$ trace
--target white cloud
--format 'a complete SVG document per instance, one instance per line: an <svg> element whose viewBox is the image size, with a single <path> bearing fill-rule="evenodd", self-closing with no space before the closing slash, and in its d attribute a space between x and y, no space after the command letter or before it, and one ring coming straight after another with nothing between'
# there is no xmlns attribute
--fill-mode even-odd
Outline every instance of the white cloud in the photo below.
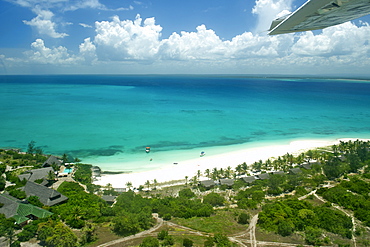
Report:
<svg viewBox="0 0 370 247"><path fill-rule="evenodd" d="M275 57L286 54L282 50L286 49L293 44L293 35L277 36L263 36L246 33L236 36L230 41L222 41L218 35L212 29L207 29L205 25L201 25L196 28L196 32L189 32L173 33L169 38L160 40L162 27L155 25L155 18L147 18L142 26L142 19L138 15L134 21L126 20L121 22L117 16L110 22L106 21L100 22L96 22L96 30L97 34L94 40L99 58L105 60L143 60L147 61L164 60L187 60L244 59L258 57Z"/></svg>
<svg viewBox="0 0 370 247"><path fill-rule="evenodd" d="M70 11L74 11L78 9L90 8L94 9L98 9L105 10L107 9L105 5L100 3L99 0L81 0L72 5L68 5L65 9L65 10Z"/></svg>
<svg viewBox="0 0 370 247"><path fill-rule="evenodd" d="M255 29L255 32L260 33L268 30L272 21L276 18L280 17L289 13L291 9L292 1L293 0L256 0L255 5L252 10L252 13L257 15L258 20L257 25Z"/></svg>
<svg viewBox="0 0 370 247"><path fill-rule="evenodd" d="M122 7L114 9L111 9L109 8L105 5L99 2L101 1L98 0L79 0L72 4L67 4L64 9L66 11L74 11L78 9L85 9L87 8L96 9L108 11L121 11L132 10L134 9L133 6L129 5L128 7Z"/></svg>
<svg viewBox="0 0 370 247"><path fill-rule="evenodd" d="M50 10L44 10L37 6L36 6L34 10L34 12L38 15L30 21L22 21L27 25L29 25L35 28L41 35L45 35L49 36L53 38L62 38L66 36L68 36L68 34L64 33L60 33L56 32L56 25L52 20L52 19L54 15Z"/></svg>
<svg viewBox="0 0 370 247"><path fill-rule="evenodd" d="M204 24L196 28L197 32L181 32L181 35L174 33L167 39L163 40L161 43L160 51L162 58L167 59L177 59L181 60L196 59L214 59L218 57L223 57L227 51L225 46L221 39L219 38L213 30L207 30Z"/></svg>
<svg viewBox="0 0 370 247"><path fill-rule="evenodd" d="M192 32L173 33L167 38L162 38L162 27L155 22L155 18L148 18L143 20L138 14L134 20L120 20L118 16L113 17L110 21L95 22L96 37L86 38L79 46L79 50L74 54L63 46L47 48L42 39L37 39L31 46L32 50L25 53L26 57L22 61L10 58L3 58L6 62L34 64L71 65L76 68L80 65L92 64L94 66L112 64L115 69L123 65L130 66L131 70L135 65L156 68L162 66L169 72L174 71L188 72L229 73L310 73L329 73L339 70L343 72L349 69L353 71L368 71L370 50L370 26L366 23L357 26L350 22L328 28L317 34L310 32L272 36L247 32L236 36L230 40L222 40L213 29L207 29L205 25L200 25ZM52 13L45 12L44 16L52 19Z"/></svg>
<svg viewBox="0 0 370 247"><path fill-rule="evenodd" d="M122 7L115 9L109 9L112 11L125 11L132 10L135 8L131 5L128 6L130 7L124 8L126 7Z"/></svg>
<svg viewBox="0 0 370 247"><path fill-rule="evenodd" d="M95 45L91 42L90 38L86 38L84 41L84 43L80 44L79 48L80 54L80 55L84 60L87 64L91 64L97 61L96 49Z"/></svg>
<svg viewBox="0 0 370 247"><path fill-rule="evenodd" d="M352 56L360 56L363 54L367 54L370 50L370 28L367 24L359 27L350 22L324 29L321 34L315 35L311 32L306 32L302 34L292 48L293 53L299 56L323 56L327 57L334 56L343 56L347 55Z"/></svg>
<svg viewBox="0 0 370 247"><path fill-rule="evenodd" d="M45 46L44 41L41 39L37 39L36 41L31 44L31 46L32 50L26 52L25 54L27 57L27 62L29 62L39 64L52 64L57 65L64 64L68 65L69 64L75 64L81 59L69 54L68 50L64 47L60 46L52 49Z"/></svg>
<svg viewBox="0 0 370 247"><path fill-rule="evenodd" d="M94 28L92 26L84 23L79 23L79 25L85 28Z"/></svg>
<svg viewBox="0 0 370 247"><path fill-rule="evenodd" d="M159 40L161 33L162 27L155 25L155 21L154 18L147 18L142 24L142 20L138 14L134 21L129 20L121 21L118 16L113 16L113 21L109 22L108 21L96 22L96 30L97 34L95 37L94 42L97 46L99 55L104 59L111 60L139 60L152 59L157 53L160 41Z"/></svg>
<svg viewBox="0 0 370 247"><path fill-rule="evenodd" d="M36 6L40 6L45 9L49 9L48 8L61 6L61 4L67 3L70 1L68 0L8 0L8 1L21 6L33 9Z"/></svg>

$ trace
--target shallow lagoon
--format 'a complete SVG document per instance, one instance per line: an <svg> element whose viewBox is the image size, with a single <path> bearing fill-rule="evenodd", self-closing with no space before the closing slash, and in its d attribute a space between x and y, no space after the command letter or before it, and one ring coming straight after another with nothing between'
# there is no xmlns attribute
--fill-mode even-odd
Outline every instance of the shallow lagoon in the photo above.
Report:
<svg viewBox="0 0 370 247"><path fill-rule="evenodd" d="M370 138L370 84L360 81L296 78L254 78L230 76L89 76L0 76L0 112L1 116L0 147L19 147L25 150L32 139L47 153L60 154L66 153L83 161L98 164L105 170L136 171L155 169L182 160L198 157L201 151L212 154L253 146L271 144L283 144L293 140L306 139L331 139L348 137ZM145 146L151 146L151 152L146 155Z"/></svg>

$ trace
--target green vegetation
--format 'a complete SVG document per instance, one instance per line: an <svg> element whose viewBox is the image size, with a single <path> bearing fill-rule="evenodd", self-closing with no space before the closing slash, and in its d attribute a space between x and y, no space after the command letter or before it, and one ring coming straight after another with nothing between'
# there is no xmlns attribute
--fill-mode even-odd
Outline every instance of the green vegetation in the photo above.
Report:
<svg viewBox="0 0 370 247"><path fill-rule="evenodd" d="M258 224L263 228L269 231L273 231L282 236L289 236L295 231L305 231L308 229L317 228L317 227L342 236L342 237L351 238L352 234L351 230L352 228L352 222L350 218L340 211L323 206L319 207L316 207L305 201L294 200L290 199L291 200L285 200L268 203L262 207L262 211L259 215Z"/></svg>
<svg viewBox="0 0 370 247"><path fill-rule="evenodd" d="M230 234L234 234L242 231L246 229L246 225L238 223L239 214L246 211L240 211L238 208L233 210L216 210L214 214L209 217L195 217L187 219L181 218L177 218L173 220L175 222L180 225L184 225L185 226L202 232L213 233L221 233L226 235Z"/></svg>
<svg viewBox="0 0 370 247"><path fill-rule="evenodd" d="M226 199L217 193L211 192L213 193L207 194L209 195L204 196L203 201L205 203L207 203L213 206L223 206Z"/></svg>
<svg viewBox="0 0 370 247"><path fill-rule="evenodd" d="M61 222L56 220L49 219L47 222L40 223L38 229L37 233L38 235L38 239L42 241L46 246L50 246L71 247L75 247L77 242L77 236L66 226Z"/></svg>
<svg viewBox="0 0 370 247"><path fill-rule="evenodd" d="M85 226L87 220L98 221L102 214L101 209L108 206L102 199L95 195L85 192L82 186L77 183L71 182L64 182L59 186L58 191L69 198L67 202L63 204L52 206L51 211L55 214L60 215L61 219L66 222L66 224L74 228L81 228Z"/></svg>
<svg viewBox="0 0 370 247"><path fill-rule="evenodd" d="M206 170L203 175L213 179L228 178L236 178L241 175L248 176L248 168L268 173L273 170L285 171L285 174L271 174L267 180L257 180L249 184L237 179L232 187L218 186L210 191L197 185L201 172L190 179L186 178L187 185L175 187L171 194L158 189L156 180L148 181L144 184L148 191L136 193L131 191L119 194L109 185L102 192L100 186L93 185L91 179L91 165L76 163L74 177L76 182L63 182L57 190L70 199L62 204L43 208L55 213L50 218L37 220L21 228L15 225L13 220L0 215L0 235L9 238L15 247L21 241L27 241L36 236L45 246L84 246L98 240L97 229L109 227L110 231L119 236L128 236L151 228L156 223L152 213L158 213L159 217L204 233L201 237L192 233L180 234L173 234L176 229L162 229L157 233L157 237L147 237L137 242L135 246L200 246L234 246L227 236L245 231L248 226L252 215L259 214L257 228L262 231L279 235L286 239L301 239L296 244L323 245L331 245L346 246L355 234L358 245L368 246L370 242L367 236L369 232L365 226L370 226L370 183L370 142L343 142L330 148L319 150L311 150L296 156L289 154L264 161L259 161L249 165L244 163L236 167L234 172L231 168ZM6 190L9 194L23 200L26 196L21 188L26 182L18 180L18 175L27 170L40 167L47 157L35 146L35 142L30 142L26 154L22 154L15 150L0 150L0 185L0 190ZM338 205L353 214L363 225L357 224L354 232L351 218L339 210L334 208L331 203ZM101 194L118 196L115 204L111 206L101 199ZM288 173L290 169L311 160L309 169L300 168L297 173ZM298 198L316 190L326 203L320 201L313 195L299 201ZM43 207L37 197L33 196L26 199L30 204ZM13 184L5 188L5 181L9 181ZM7 165L11 167L11 171L5 172ZM87 185L87 193L80 184ZM15 229L22 229L19 233L15 234ZM64 154L64 160L68 160L68 155ZM132 184L127 182L127 186L131 188Z"/></svg>
<svg viewBox="0 0 370 247"><path fill-rule="evenodd" d="M322 195L324 199L337 204L347 209L354 211L354 215L367 226L370 226L370 213L369 215L370 208L369 191L370 183L361 180L357 177L353 177L350 181L343 181L338 185L334 187L329 189L325 188L321 188L317 193Z"/></svg>
<svg viewBox="0 0 370 247"><path fill-rule="evenodd" d="M77 164L75 165L77 169L74 174L74 179L79 182L86 185L89 184L91 184L92 180L92 170L91 172L92 165L86 164Z"/></svg>

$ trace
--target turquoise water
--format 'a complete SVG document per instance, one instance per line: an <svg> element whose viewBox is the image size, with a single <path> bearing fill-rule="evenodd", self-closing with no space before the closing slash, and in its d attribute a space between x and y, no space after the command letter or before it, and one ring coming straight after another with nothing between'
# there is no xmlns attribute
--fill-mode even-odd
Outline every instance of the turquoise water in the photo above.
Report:
<svg viewBox="0 0 370 247"><path fill-rule="evenodd" d="M72 168L65 168L63 172L65 173L69 173L68 174L72 172Z"/></svg>
<svg viewBox="0 0 370 247"><path fill-rule="evenodd" d="M104 168L110 170L133 170L154 169L146 162L142 164L132 162L150 157L145 152L145 147L151 146L150 154L159 156L167 152L197 150L204 151L208 148L269 142L283 142L299 139L330 139L347 137L370 138L370 83L358 81L301 78L295 79L251 78L231 76L0 76L0 147L17 147L26 150L28 143L32 140L47 153L60 155L65 153L86 162L107 160L114 164Z"/></svg>

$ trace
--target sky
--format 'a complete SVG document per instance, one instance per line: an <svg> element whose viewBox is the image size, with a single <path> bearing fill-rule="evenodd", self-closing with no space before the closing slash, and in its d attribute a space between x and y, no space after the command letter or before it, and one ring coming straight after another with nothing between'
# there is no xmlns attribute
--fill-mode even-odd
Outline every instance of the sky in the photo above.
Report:
<svg viewBox="0 0 370 247"><path fill-rule="evenodd" d="M267 31L273 19L297 9L306 0L199 0L176 1L164 0L45 0L0 0L0 74L271 74L294 75L329 75L370 76L370 17L366 16L352 21L318 31L269 36Z"/></svg>

